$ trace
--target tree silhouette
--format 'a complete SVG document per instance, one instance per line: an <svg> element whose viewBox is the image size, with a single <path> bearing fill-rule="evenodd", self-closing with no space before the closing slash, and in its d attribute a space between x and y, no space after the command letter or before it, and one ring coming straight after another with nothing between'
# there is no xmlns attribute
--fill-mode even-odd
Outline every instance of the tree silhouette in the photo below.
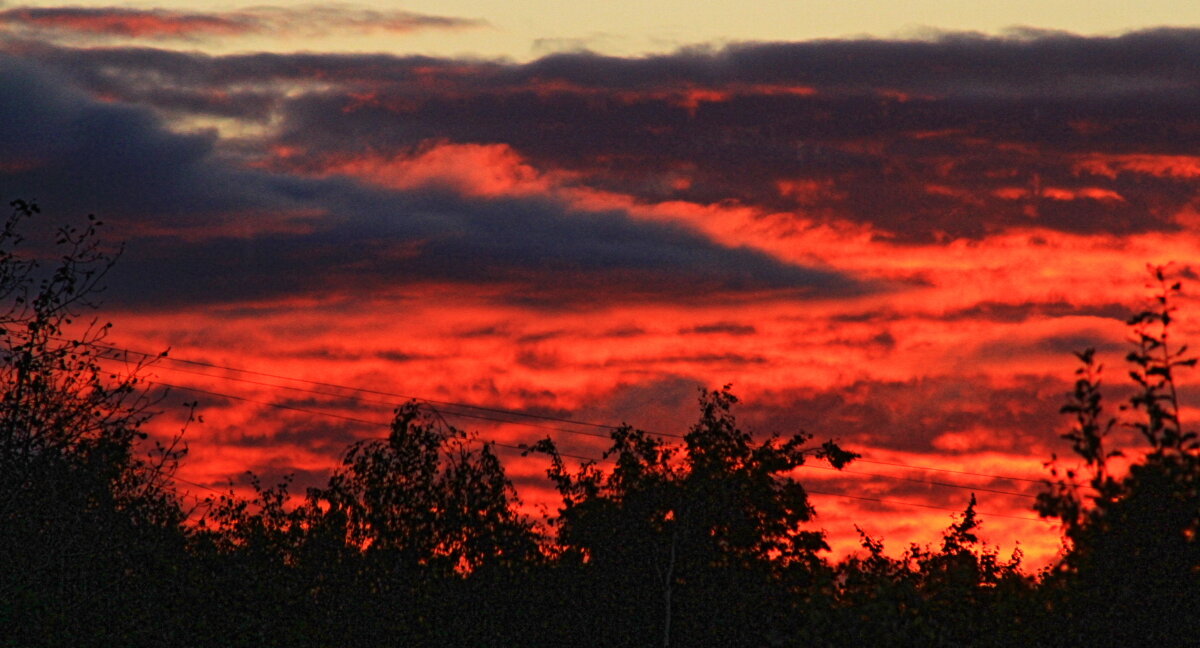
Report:
<svg viewBox="0 0 1200 648"><path fill-rule="evenodd" d="M1122 452L1105 449L1105 437L1119 422L1115 417L1104 419L1099 378L1101 370L1091 349L1077 354L1083 365L1077 372L1076 389L1062 411L1075 415L1076 426L1063 436L1071 442L1074 450L1084 461L1090 494L1083 495L1075 480L1082 475L1055 467L1050 490L1039 495L1037 508L1040 514L1061 518L1070 549L1051 584L1057 588L1057 606L1080 641L1174 642L1184 636L1195 636L1200 625L1193 608L1200 595L1200 458L1196 434L1182 429L1175 370L1194 366L1197 359L1187 356L1187 346L1172 346L1170 334L1181 284L1169 279L1165 267L1151 268L1154 305L1130 318L1134 348L1126 357L1137 390L1121 411L1141 416L1125 425L1137 431L1147 446L1143 457L1131 464L1126 475L1114 476L1107 463Z"/></svg>
<svg viewBox="0 0 1200 648"><path fill-rule="evenodd" d="M18 643L34 640L39 628L55 628L61 637L72 637L83 644L144 633L131 610L152 593L145 585L147 577L182 547L179 526L184 519L169 487L170 473L183 451L160 447L155 459L141 451L142 431L152 401L140 383L138 362L120 373L104 372L98 363L99 343L109 326L74 320L91 307L114 257L100 245L94 217L83 229L59 228L49 249L23 232L35 225L40 210L35 204L17 200L0 233L0 573L0 617ZM56 251L58 264L47 268L38 260Z"/></svg>
<svg viewBox="0 0 1200 648"><path fill-rule="evenodd" d="M773 436L759 443L738 427L730 409L738 400L726 387L717 391L701 391L700 418L685 437L683 449L672 448L645 432L625 426L612 432L612 447L604 454L617 464L607 475L589 464L570 474L548 437L532 449L551 456L550 474L564 501L555 521L562 560L577 563L581 582L593 595L592 619L621 619L615 627L592 627L585 636L591 643L648 643L693 645L705 641L726 645L757 644L778 629L779 619L794 615L795 591L824 567L818 552L828 548L820 532L801 528L814 514L804 489L789 474L809 458L824 458L839 468L858 456L831 443L810 448L811 435L797 434L786 440Z"/></svg>
<svg viewBox="0 0 1200 648"><path fill-rule="evenodd" d="M398 408L387 439L371 439L352 444L325 488L311 488L298 504L290 494L287 481L266 489L252 476L255 498L246 501L230 495L214 498L194 542L224 586L209 592L209 608L236 608L242 617L221 620L226 637L248 637L267 627L267 634L287 645L373 643L385 635L395 641L441 645L481 645L480 629L495 624L504 604L492 583L510 586L543 558L532 523L520 512L513 488L491 448L412 402Z"/></svg>
<svg viewBox="0 0 1200 648"><path fill-rule="evenodd" d="M328 488L312 494L328 505L330 511L345 520L348 540L370 553L385 553L401 564L431 569L440 573L474 571L496 563L523 563L538 554L531 523L515 512L516 495L499 462L486 444L478 444L466 433L425 412L414 402L397 410L388 439L355 443L345 454L342 468L330 480Z"/></svg>

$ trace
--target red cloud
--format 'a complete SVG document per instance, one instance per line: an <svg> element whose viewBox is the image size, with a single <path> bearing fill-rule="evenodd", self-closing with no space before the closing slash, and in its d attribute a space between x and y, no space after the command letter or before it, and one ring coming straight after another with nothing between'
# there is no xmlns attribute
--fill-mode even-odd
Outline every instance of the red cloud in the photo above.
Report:
<svg viewBox="0 0 1200 648"><path fill-rule="evenodd" d="M231 17L213 14L186 13L163 10L144 10L113 8L19 8L0 12L0 22L11 25L63 31L130 37L183 37L195 35L229 35L257 31L259 26L244 17Z"/></svg>
<svg viewBox="0 0 1200 648"><path fill-rule="evenodd" d="M14 28L44 32L113 37L170 39L206 36L233 36L251 33L289 33L320 34L333 30L408 32L427 28L446 29L476 27L485 24L477 20L425 15L401 11L383 12L342 8L313 8L302 10L268 7L221 13L182 12L162 9L145 10L114 7L85 8L77 7L49 7L45 8L18 8L0 12L0 23Z"/></svg>
<svg viewBox="0 0 1200 648"><path fill-rule="evenodd" d="M1074 167L1076 173L1086 173L1115 179L1120 172L1148 175L1163 178L1174 178L1181 179L1200 178L1200 157L1187 155L1133 154L1094 154L1083 157Z"/></svg>

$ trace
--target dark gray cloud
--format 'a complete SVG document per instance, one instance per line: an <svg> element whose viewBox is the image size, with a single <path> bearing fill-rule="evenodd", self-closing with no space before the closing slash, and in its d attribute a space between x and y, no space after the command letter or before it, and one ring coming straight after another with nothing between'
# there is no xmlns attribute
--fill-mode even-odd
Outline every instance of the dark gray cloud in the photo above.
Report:
<svg viewBox="0 0 1200 648"><path fill-rule="evenodd" d="M37 198L55 213L92 211L118 223L118 230L128 237L125 256L115 271L110 299L123 304L157 305L248 301L286 295L376 293L430 280L509 285L512 300L552 307L647 297L702 300L745 291L773 290L799 297L854 293L864 287L834 272L785 264L753 250L726 248L681 227L635 221L623 213L574 211L546 199L471 200L445 191L398 192L370 189L347 181L296 177L244 168L222 158L214 148L214 136L172 134L147 109L99 102L62 87L61 80L11 58L0 58L0 164L5 190Z"/></svg>
<svg viewBox="0 0 1200 648"><path fill-rule="evenodd" d="M946 311L924 312L881 310L835 315L831 319L836 322L887 322L903 320L924 319L943 321L986 321L1008 323L1019 323L1038 319L1068 317L1096 317L1126 321L1134 314L1130 305L1115 302L1098 304L1074 304L1061 300L1041 302L1009 303L985 300L968 307Z"/></svg>
<svg viewBox="0 0 1200 648"><path fill-rule="evenodd" d="M673 88L731 88L739 84L787 87L806 86L824 92L881 94L912 93L911 97L995 98L1040 97L1052 99L1091 97L1176 98L1191 91L1186 80L1198 75L1191 62L1200 56L1200 29L1165 28L1109 37L1086 37L1054 32L1020 37L990 37L950 33L932 41L826 40L790 43L744 43L720 49L686 49L674 54L629 59L585 53L556 54L525 64L381 55L339 54L244 54L218 57L145 48L97 49L93 60L75 62L81 69L105 67L119 73L150 70L169 77L217 74L233 82L319 79L335 83L411 84L409 91L423 85L426 95L450 88L488 92L556 82L561 89L652 92ZM79 58L80 51L46 46L29 54L44 60L65 63Z"/></svg>
<svg viewBox="0 0 1200 648"><path fill-rule="evenodd" d="M1200 173L1194 160L1200 90L1200 29L1159 29L1109 38L1026 31L1006 39L954 33L931 41L846 40L742 45L635 59L561 53L526 64L365 55L261 54L217 57L144 49L73 50L26 43L21 50L94 92L176 113L234 117L260 123L279 118L280 129L258 148L277 143L301 153L278 163L279 171L317 173L333 162L368 154L388 157L412 152L431 142L507 144L538 168L569 170L585 186L627 193L646 201L675 199L757 205L773 210L794 210L809 218L866 222L898 242L982 236L1014 227L1036 226L1082 233L1174 230L1176 213L1197 203ZM1121 165L1120 156L1184 156L1171 171L1163 159Z"/></svg>
<svg viewBox="0 0 1200 648"><path fill-rule="evenodd" d="M746 428L761 433L791 434L803 430L815 435L817 441L833 437L850 449L862 452L879 449L941 453L991 451L1006 452L1065 447L1057 436L1070 422L1058 412L1072 386L1068 375L1061 380L1048 376L1018 375L1001 386L982 376L943 376L918 378L902 381L865 380L828 390L794 390L789 392L754 394L755 402L745 421ZM974 434L985 428L988 436L972 436L970 446L961 448L934 445L945 434Z"/></svg>
<svg viewBox="0 0 1200 648"><path fill-rule="evenodd" d="M263 137L238 141L173 138L176 155L202 161L210 149L267 165L279 173L258 181L282 183L286 176L321 175L341 162L369 154L382 159L411 154L435 143L505 144L538 169L568 171L580 186L623 193L645 202L673 200L756 206L812 219L863 222L897 243L980 237L1016 227L1040 227L1080 233L1124 233L1178 230L1177 213L1200 205L1200 164L1196 160L1200 83L1200 29L1162 29L1106 38L1030 32L1004 38L953 34L929 41L845 40L741 45L636 59L562 53L524 64L378 55L254 54L216 57L143 48L73 49L28 42L8 45L92 94L146 106L166 115L209 116L278 126ZM280 193L309 191L314 185L292 177ZM106 160L104 153L88 149L75 160ZM287 147L294 155L277 159L271 147ZM162 195L146 197L162 211Z"/></svg>
<svg viewBox="0 0 1200 648"><path fill-rule="evenodd" d="M90 211L144 221L154 221L169 229L212 225L232 213L264 209L297 208L303 205L305 183L266 174L244 172L226 167L213 156L216 137L213 133L184 135L170 132L147 109L100 102L68 89L65 80L0 54L0 152L5 189L52 202L56 210L67 212Z"/></svg>
<svg viewBox="0 0 1200 648"><path fill-rule="evenodd" d="M855 294L867 288L834 272L787 265L752 250L726 248L679 227L634 221L619 213L570 213L552 204L529 201L467 201L451 195L378 195L369 201L360 197L353 210L354 218L332 218L310 233L266 233L251 237L214 237L187 244L175 236L133 238L127 244L127 254L115 271L116 298L142 300L161 305L211 301L250 301L288 294L364 294L402 291L405 285L443 281L512 285L507 297L513 303L546 308L602 306L613 301L645 299L700 301L733 297L742 292L774 291L800 298ZM162 281L167 270L171 281Z"/></svg>

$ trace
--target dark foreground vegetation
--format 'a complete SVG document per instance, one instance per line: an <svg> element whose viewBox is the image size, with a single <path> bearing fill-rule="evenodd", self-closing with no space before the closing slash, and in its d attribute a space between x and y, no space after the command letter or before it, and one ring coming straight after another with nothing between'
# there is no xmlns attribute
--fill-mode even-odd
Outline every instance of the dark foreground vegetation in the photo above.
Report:
<svg viewBox="0 0 1200 648"><path fill-rule="evenodd" d="M521 513L500 462L488 446L412 403L397 410L389 437L353 445L326 486L294 499L283 485L258 489L253 501L216 497L190 522L170 476L184 454L175 446L149 448L141 429L153 406L136 370L115 376L101 370L96 357L106 326L64 335L70 319L87 308L111 260L96 244L94 227L60 232L57 268L40 266L22 253L20 228L36 215L36 207L18 202L0 237L0 391L0 646L843 646L1192 645L1200 632L1200 458L1195 437L1181 428L1173 371L1194 362L1166 344L1177 286L1158 271L1157 307L1131 319L1136 346L1128 358L1138 390L1125 409L1145 445L1128 474L1112 475L1106 437L1115 424L1102 412L1098 367L1091 351L1082 352L1076 387L1063 410L1076 421L1068 437L1084 471L1055 470L1036 506L1042 515L1063 520L1069 549L1061 563L1034 577L979 542L973 502L934 545L890 558L877 540L864 536L861 557L830 563L821 534L804 528L813 511L802 486L786 476L804 461L826 461L839 468L856 457L831 442L815 446L806 435L757 441L737 426L731 411L737 400L728 390L701 393L699 417L681 444L669 445L637 429L621 428L611 434L612 470L568 469L550 439L529 450L543 456L562 503L546 531Z"/></svg>

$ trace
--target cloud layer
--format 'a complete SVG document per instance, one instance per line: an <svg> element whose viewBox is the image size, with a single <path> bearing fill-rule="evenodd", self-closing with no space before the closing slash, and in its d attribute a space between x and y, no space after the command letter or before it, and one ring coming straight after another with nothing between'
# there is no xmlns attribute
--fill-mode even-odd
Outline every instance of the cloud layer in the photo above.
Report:
<svg viewBox="0 0 1200 648"><path fill-rule="evenodd" d="M948 36L933 42L848 41L749 45L632 60L561 54L523 65L381 56L295 55L207 56L150 50L113 49L81 57L69 50L45 48L34 55L97 93L175 114L273 124L262 163L294 173L345 170L352 159L361 174L367 165L385 166L440 144L506 147L521 161L553 180L598 192L615 192L646 202L734 203L816 219L860 224L899 240L926 241L959 237L979 238L1008 228L1037 226L1079 233L1168 231L1178 227L1177 215L1193 208L1200 162L1189 144L1195 138L1196 71L1184 63L1200 55L1200 36L1195 30L1161 30L1108 38L1031 33L1011 38Z"/></svg>
<svg viewBox="0 0 1200 648"><path fill-rule="evenodd" d="M1104 38L1026 31L999 38L953 33L925 41L860 40L742 44L635 59L564 53L524 64L409 56L320 53L219 55L159 48L161 37L203 44L238 30L303 32L316 15L264 10L224 13L65 9L7 9L0 61L0 188L16 197L36 197L53 214L99 213L126 246L107 297L126 341L210 363L203 377L159 368L166 381L352 416L385 418L393 403L283 393L271 385L232 382L233 367L384 392L684 432L698 387L732 383L745 400L744 421L759 433L807 431L845 441L906 478L807 475L824 488L959 509L968 492L927 483L930 474L889 464L912 464L993 475L975 485L1021 493L981 497L991 512L1027 517L1032 485L994 476L1038 477L1049 454L1063 451L1057 411L1071 385L1072 351L1091 345L1120 364L1128 314L1139 306L1145 264L1178 261L1173 271L1192 281L1200 253L1200 69L1200 30L1164 29ZM196 450L192 478L212 483L246 468L319 476L337 444L371 431L218 398ZM891 541L926 540L905 509L841 502L827 510L839 547L854 542L851 522L870 518ZM335 8L321 21L339 29L468 28L466 21ZM552 432L574 453L600 456L596 438L504 422L464 419L457 422L514 445ZM1057 539L1038 524L1005 519L994 526L1005 542L1034 532L1025 548L1048 560ZM536 490L542 467L513 458L522 483ZM1186 301L1179 336L1200 333Z"/></svg>

